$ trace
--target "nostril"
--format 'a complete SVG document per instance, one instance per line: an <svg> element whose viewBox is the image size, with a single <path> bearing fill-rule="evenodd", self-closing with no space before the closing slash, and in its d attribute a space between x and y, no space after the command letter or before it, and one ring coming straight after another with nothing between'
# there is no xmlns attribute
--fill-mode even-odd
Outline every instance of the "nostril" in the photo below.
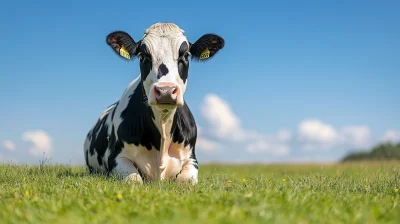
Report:
<svg viewBox="0 0 400 224"><path fill-rule="evenodd" d="M161 92L159 87L155 87L154 89L157 96L161 95Z"/></svg>
<svg viewBox="0 0 400 224"><path fill-rule="evenodd" d="M178 88L173 88L172 94L174 95L177 94L178 90Z"/></svg>

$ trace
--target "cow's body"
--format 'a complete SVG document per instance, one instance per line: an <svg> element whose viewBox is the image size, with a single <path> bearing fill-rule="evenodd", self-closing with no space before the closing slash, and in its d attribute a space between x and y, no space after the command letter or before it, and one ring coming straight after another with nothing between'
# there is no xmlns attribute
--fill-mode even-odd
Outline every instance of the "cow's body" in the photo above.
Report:
<svg viewBox="0 0 400 224"><path fill-rule="evenodd" d="M197 183L198 165L195 153L195 146L197 134L196 124L192 114L183 98L183 94L186 88L189 63L187 59L189 53L198 59L205 55L200 53L204 50L214 54L223 47L223 39L215 35L205 35L193 45L188 42L180 29L175 24L156 24L147 30L143 39L137 43L127 34L119 31L111 34L107 37L107 42L118 53L129 60L131 56L141 56L140 63L141 75L131 82L118 101L105 110L88 134L84 146L84 153L87 167L90 172L116 174L125 179L141 182L145 180L168 179L175 179ZM219 48L214 47L217 42Z"/></svg>
<svg viewBox="0 0 400 224"><path fill-rule="evenodd" d="M91 172L113 173L120 174L125 171L123 166L119 166L120 163L131 162L134 166L127 169L125 175L129 175L137 172L142 178L155 179L159 177L162 179L176 178L183 168L187 169L181 174L193 177L197 180L197 161L195 155L195 145L197 133L195 121L187 105L178 108L170 120L171 126L170 130L164 143L164 149L161 148L162 141L161 134L158 123L160 123L160 117L155 117L163 115L148 106L143 93L139 77L128 86L128 87L118 102L112 105L104 111L93 128L88 133L85 144L85 156L87 165Z"/></svg>

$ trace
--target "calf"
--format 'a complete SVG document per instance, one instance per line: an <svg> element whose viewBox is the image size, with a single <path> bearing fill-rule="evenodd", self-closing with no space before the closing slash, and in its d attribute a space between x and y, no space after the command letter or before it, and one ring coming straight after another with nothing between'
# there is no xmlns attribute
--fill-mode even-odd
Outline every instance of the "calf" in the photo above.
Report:
<svg viewBox="0 0 400 224"><path fill-rule="evenodd" d="M178 180L195 184L198 182L198 164L195 152L197 133L196 123L190 110L183 97L187 87L189 64L189 56L196 61L205 61L211 59L218 51L224 47L224 39L214 34L206 34L202 36L193 44L187 40L183 30L173 23L156 23L146 30L142 39L137 42L128 34L122 31L111 32L106 39L107 44L121 57L127 60L139 57L141 74L129 84L119 100L105 110L87 135L84 145L84 152L87 168L90 173L99 173L118 174L122 179L142 183L146 180L167 179Z"/></svg>

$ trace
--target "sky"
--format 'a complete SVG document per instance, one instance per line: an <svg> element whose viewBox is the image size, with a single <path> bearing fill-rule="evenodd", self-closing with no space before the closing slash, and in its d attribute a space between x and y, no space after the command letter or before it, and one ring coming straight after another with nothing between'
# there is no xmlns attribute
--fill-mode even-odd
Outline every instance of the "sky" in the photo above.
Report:
<svg viewBox="0 0 400 224"><path fill-rule="evenodd" d="M45 157L54 163L83 164L83 143L87 134L104 109L119 99L128 84L140 74L138 61L127 62L117 57L105 42L106 35L116 30L126 31L136 40L140 39L147 28L157 22L173 22L183 29L189 41L194 42L203 34L215 33L225 38L225 47L211 60L205 63L191 62L185 99L194 115L199 129L196 152L200 164L208 162L241 163L264 162L335 162L351 151L368 150L380 142L400 142L400 25L400 1L252 1L148 1L128 1L5 1L0 9L0 162L37 163Z"/></svg>

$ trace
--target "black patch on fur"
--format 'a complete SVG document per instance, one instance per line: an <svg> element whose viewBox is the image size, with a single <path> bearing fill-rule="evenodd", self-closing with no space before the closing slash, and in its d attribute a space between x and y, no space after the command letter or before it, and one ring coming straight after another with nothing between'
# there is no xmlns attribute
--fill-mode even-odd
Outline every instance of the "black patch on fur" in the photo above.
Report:
<svg viewBox="0 0 400 224"><path fill-rule="evenodd" d="M198 168L198 163L195 153L195 148L193 147L192 153L191 153L189 158L192 159L193 159L193 165L197 170Z"/></svg>
<svg viewBox="0 0 400 224"><path fill-rule="evenodd" d="M121 153L123 146L123 142L119 141L121 140L116 141L114 140L113 144L115 145L111 148L111 152L108 158L108 163L107 172L109 173L115 168L117 164L116 161L116 157Z"/></svg>
<svg viewBox="0 0 400 224"><path fill-rule="evenodd" d="M197 136L197 127L193 116L186 102L185 102L183 106L177 108L175 113L171 130L172 141L175 143L179 143L180 145L183 141L184 143L184 147L185 147L190 144L190 148L194 148L196 142Z"/></svg>
<svg viewBox="0 0 400 224"><path fill-rule="evenodd" d="M159 79L163 76L167 75L169 71L167 67L163 62L159 67L157 77L157 79Z"/></svg>
<svg viewBox="0 0 400 224"><path fill-rule="evenodd" d="M182 42L182 43L179 50L179 57L183 56L189 49L188 45L186 41Z"/></svg>
<svg viewBox="0 0 400 224"><path fill-rule="evenodd" d="M188 55L187 53L189 48L187 42L183 42L180 47L179 51L178 70L180 77L183 81L185 84L188 77L189 65Z"/></svg>
<svg viewBox="0 0 400 224"><path fill-rule="evenodd" d="M140 53L143 53L147 55L151 55L150 54L149 48L148 50L146 43L145 45L144 43L140 45L139 50Z"/></svg>
<svg viewBox="0 0 400 224"><path fill-rule="evenodd" d="M90 166L88 158L89 150L86 150L85 157L86 164L88 168L90 174L91 173L93 172L93 168Z"/></svg>
<svg viewBox="0 0 400 224"><path fill-rule="evenodd" d="M106 123L107 118L110 114L106 114L102 119L99 119L92 133L92 139L90 147L91 155L95 154L94 153L95 149L97 153L97 157L99 165L103 165L103 161L102 159L104 155L106 150L107 150L108 142L107 138L108 126ZM99 133L98 134L98 135L95 134Z"/></svg>
<svg viewBox="0 0 400 224"><path fill-rule="evenodd" d="M133 144L138 146L139 144L145 146L149 150L151 150L152 146L156 148L156 150L160 150L161 139L161 135L153 121L154 115L151 107L144 103L143 104L144 90L143 85L142 81L141 81L134 92L130 97L129 102L127 106L123 112L122 110L121 117L122 121L117 131L118 137L125 142L129 144Z"/></svg>
<svg viewBox="0 0 400 224"><path fill-rule="evenodd" d="M141 58L140 63L140 68L142 81L146 80L146 79L152 68L152 61L150 53L146 45L145 44L141 44L140 49L141 57L145 58L144 59L143 61Z"/></svg>
<svg viewBox="0 0 400 224"><path fill-rule="evenodd" d="M220 50L224 47L225 42L223 38L217 35L213 34L206 34L201 37L193 44L191 46L190 51L192 55L192 59L195 60L200 60L200 56L203 51L208 48L210 52L209 58L207 58L200 61L205 61L210 59Z"/></svg>

